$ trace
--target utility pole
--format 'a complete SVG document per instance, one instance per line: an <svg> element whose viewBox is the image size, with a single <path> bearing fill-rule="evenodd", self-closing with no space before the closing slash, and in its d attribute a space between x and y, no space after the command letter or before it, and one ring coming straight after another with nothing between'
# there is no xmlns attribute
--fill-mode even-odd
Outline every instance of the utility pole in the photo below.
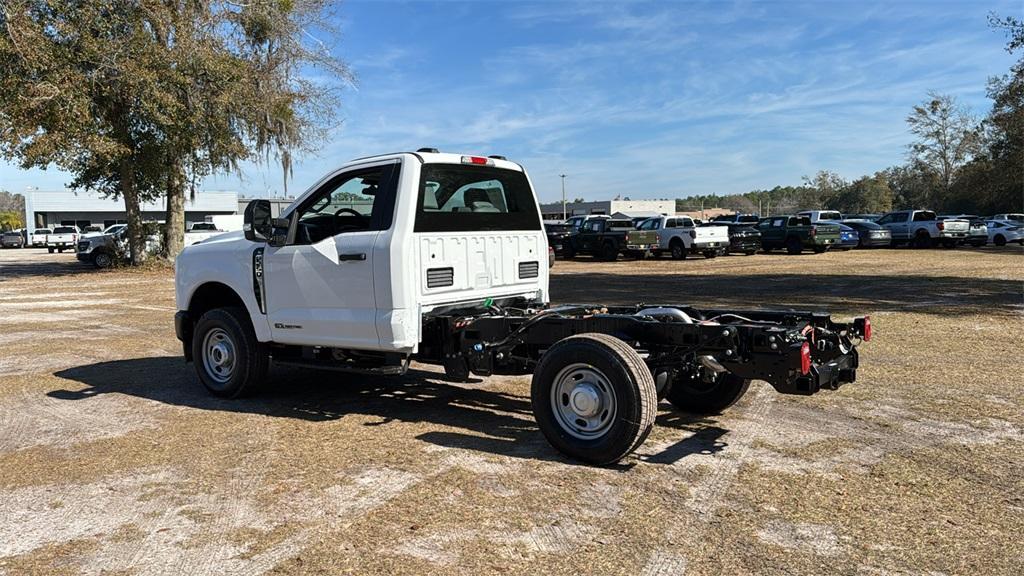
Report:
<svg viewBox="0 0 1024 576"><path fill-rule="evenodd" d="M563 217L563 221L567 219L566 206L565 184L565 180L566 174L560 174L561 181L562 195Z"/></svg>

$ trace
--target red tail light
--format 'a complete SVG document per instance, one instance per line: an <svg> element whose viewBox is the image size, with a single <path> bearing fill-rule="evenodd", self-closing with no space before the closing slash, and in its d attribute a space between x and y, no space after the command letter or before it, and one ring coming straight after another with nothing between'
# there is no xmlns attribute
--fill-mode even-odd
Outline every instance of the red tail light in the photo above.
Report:
<svg viewBox="0 0 1024 576"><path fill-rule="evenodd" d="M865 341L870 341L872 336L872 327L870 319L870 316L864 316L863 339Z"/></svg>
<svg viewBox="0 0 1024 576"><path fill-rule="evenodd" d="M629 233L627 232L625 236L625 241L628 243L630 239Z"/></svg>
<svg viewBox="0 0 1024 576"><path fill-rule="evenodd" d="M810 345L808 342L804 342L801 347L800 353L801 355L801 374L805 375L809 373L811 369L811 362Z"/></svg>
<svg viewBox="0 0 1024 576"><path fill-rule="evenodd" d="M944 222L939 221L939 222L936 223L937 229L940 231L944 230Z"/></svg>
<svg viewBox="0 0 1024 576"><path fill-rule="evenodd" d="M817 233L817 229L815 227L812 227L809 234L811 237L815 237Z"/></svg>

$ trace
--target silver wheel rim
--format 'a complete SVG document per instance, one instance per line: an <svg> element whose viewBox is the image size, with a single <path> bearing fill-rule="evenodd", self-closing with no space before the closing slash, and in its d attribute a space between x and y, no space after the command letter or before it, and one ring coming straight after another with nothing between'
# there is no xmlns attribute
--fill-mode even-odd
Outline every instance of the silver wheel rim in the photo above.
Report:
<svg viewBox="0 0 1024 576"><path fill-rule="evenodd" d="M578 363L567 366L556 375L550 399L555 419L564 431L575 438L583 440L592 440L600 437L607 433L615 419L616 411L616 402L614 392L608 379L603 373L590 365Z"/></svg>
<svg viewBox="0 0 1024 576"><path fill-rule="evenodd" d="M109 256L105 254L98 255L96 260L98 265L101 267L106 267L110 262Z"/></svg>
<svg viewBox="0 0 1024 576"><path fill-rule="evenodd" d="M236 354L234 344L227 332L220 328L214 328L207 332L204 338L202 347L204 368L209 376L218 383L226 383L231 379L235 365Z"/></svg>

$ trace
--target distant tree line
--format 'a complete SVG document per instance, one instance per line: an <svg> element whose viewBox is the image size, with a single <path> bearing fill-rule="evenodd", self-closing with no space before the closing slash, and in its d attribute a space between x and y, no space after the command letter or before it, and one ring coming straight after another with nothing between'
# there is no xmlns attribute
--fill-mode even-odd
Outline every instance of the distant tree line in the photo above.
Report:
<svg viewBox="0 0 1024 576"><path fill-rule="evenodd" d="M906 208L928 208L942 212L987 214L1024 210L1024 54L1006 74L989 79L987 93L993 104L987 115L979 120L953 96L930 92L925 100L913 108L905 121L915 138L908 147L906 162L851 181L825 169L810 177L804 177L800 186L782 186L739 194L693 196L675 201L679 210L697 205L725 208L742 212L782 213L805 209L833 209L848 213L877 213ZM990 14L990 25L1008 36L1006 50L1012 54L1024 51L1024 21L1014 17L1001 18Z"/></svg>

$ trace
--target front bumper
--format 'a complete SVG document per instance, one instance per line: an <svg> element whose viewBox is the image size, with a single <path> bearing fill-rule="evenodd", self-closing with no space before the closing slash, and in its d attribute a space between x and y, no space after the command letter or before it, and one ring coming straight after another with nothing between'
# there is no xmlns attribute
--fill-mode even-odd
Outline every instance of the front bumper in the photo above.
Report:
<svg viewBox="0 0 1024 576"><path fill-rule="evenodd" d="M730 239L729 250L735 252L746 252L757 251L761 249L761 242L760 237L735 237Z"/></svg>

